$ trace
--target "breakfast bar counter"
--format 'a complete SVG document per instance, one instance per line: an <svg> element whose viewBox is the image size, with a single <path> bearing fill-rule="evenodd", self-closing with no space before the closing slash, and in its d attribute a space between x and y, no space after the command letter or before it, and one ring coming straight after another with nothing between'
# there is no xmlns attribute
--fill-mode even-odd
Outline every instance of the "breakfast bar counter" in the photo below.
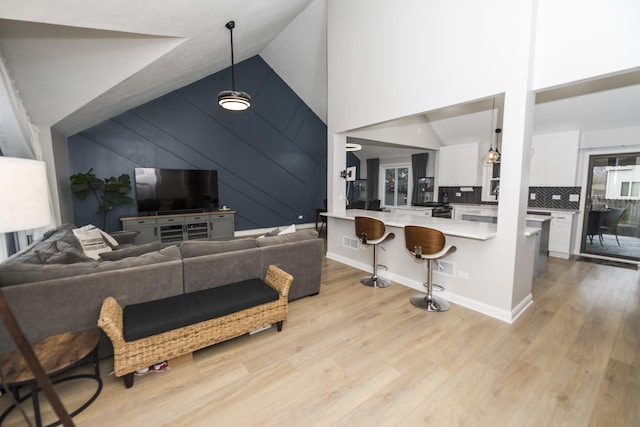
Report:
<svg viewBox="0 0 640 427"><path fill-rule="evenodd" d="M362 270L372 273L372 248L361 243L355 233L355 216L366 216L380 219L395 237L382 243L378 255L378 262L389 269L379 269L378 275L425 293L426 272L425 264L417 261L406 249L404 239L404 225L416 225L437 229L445 234L447 242L456 246L458 251L437 262L434 271L434 282L446 288L440 295L452 302L508 322L513 321L531 302L531 283L534 272L534 260L540 229L535 227L525 227L520 266L529 279L528 289L520 289L506 302L501 290L496 289L492 282L490 270L501 268L497 224L490 223L448 219L421 215L419 211L401 211L391 212L350 209L343 213L322 213L327 219L327 257ZM511 307L515 300L516 309Z"/></svg>

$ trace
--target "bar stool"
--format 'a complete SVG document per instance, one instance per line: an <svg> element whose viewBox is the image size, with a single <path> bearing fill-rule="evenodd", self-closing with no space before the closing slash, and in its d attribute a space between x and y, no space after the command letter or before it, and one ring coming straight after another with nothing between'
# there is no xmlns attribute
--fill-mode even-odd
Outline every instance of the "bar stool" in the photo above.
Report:
<svg viewBox="0 0 640 427"><path fill-rule="evenodd" d="M418 226L404 226L405 238L405 244L407 249L417 260L428 260L427 287L427 295L421 294L416 295L410 298L411 303L415 306L428 311L439 312L448 310L451 304L443 298L431 295L434 284L432 278L434 261L445 257L455 252L458 249L452 245L446 246L446 239L444 234L439 230Z"/></svg>
<svg viewBox="0 0 640 427"><path fill-rule="evenodd" d="M386 266L377 264L377 246L387 240L391 240L395 237L394 233L387 232L383 222L374 218L363 216L355 216L355 224L356 234L362 243L373 246L373 276L363 277L360 281L363 285L379 288L387 287L391 284L389 280L384 278L378 277L377 272L378 267L387 268Z"/></svg>

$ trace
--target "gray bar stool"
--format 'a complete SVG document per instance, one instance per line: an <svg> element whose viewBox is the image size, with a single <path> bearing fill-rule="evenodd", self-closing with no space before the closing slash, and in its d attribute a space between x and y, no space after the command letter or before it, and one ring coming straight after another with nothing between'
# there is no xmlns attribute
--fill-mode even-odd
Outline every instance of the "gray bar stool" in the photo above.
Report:
<svg viewBox="0 0 640 427"><path fill-rule="evenodd" d="M404 226L405 238L405 244L407 249L417 260L428 260L427 287L427 295L421 294L416 295L410 298L411 303L415 306L428 311L439 312L448 310L451 304L443 298L432 295L433 283L432 278L434 261L445 257L455 252L458 249L452 245L446 246L446 240L445 236L441 231L427 227L415 226Z"/></svg>
<svg viewBox="0 0 640 427"><path fill-rule="evenodd" d="M362 243L373 246L373 276L363 277L360 281L363 285L379 288L389 287L390 283L388 279L378 277L377 272L378 267L387 268L386 266L377 264L377 246L387 240L391 240L395 237L394 233L387 232L383 222L375 218L363 216L355 216L355 224L356 234Z"/></svg>

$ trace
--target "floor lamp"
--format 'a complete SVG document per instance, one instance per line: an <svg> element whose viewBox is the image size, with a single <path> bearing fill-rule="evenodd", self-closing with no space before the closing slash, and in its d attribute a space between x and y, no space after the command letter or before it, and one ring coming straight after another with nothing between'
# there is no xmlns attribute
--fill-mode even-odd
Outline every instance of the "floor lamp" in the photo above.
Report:
<svg viewBox="0 0 640 427"><path fill-rule="evenodd" d="M51 221L51 212L49 200L49 191L45 163L40 161L7 157L0 156L0 199L4 207L0 210L0 233L28 230L48 225ZM12 338L35 377L39 386L44 392L62 424L66 427L74 426L73 422L53 388L52 384L37 358L32 347L25 337L0 288L0 314L8 332Z"/></svg>

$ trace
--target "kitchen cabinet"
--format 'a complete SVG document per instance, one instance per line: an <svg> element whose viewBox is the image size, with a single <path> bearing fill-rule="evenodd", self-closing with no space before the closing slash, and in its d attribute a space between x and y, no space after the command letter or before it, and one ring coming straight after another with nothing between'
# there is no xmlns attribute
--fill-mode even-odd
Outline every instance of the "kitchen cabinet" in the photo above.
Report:
<svg viewBox="0 0 640 427"><path fill-rule="evenodd" d="M532 136L532 154L530 162L530 171L529 186L536 187L572 187L576 186L576 181L580 134L579 130L559 133L539 135Z"/></svg>
<svg viewBox="0 0 640 427"><path fill-rule="evenodd" d="M438 184L440 187L449 186L482 186L481 161L481 157L479 151L479 143L475 142L473 143L461 144L441 147L439 151L439 167Z"/></svg>
<svg viewBox="0 0 640 427"><path fill-rule="evenodd" d="M551 219L548 248L550 256L566 259L570 258L572 239L572 234L574 213L564 213L552 212Z"/></svg>
<svg viewBox="0 0 640 427"><path fill-rule="evenodd" d="M456 220L464 220L479 221L479 217L493 218L497 218L497 207L486 206L468 205L457 205L452 205L453 209L453 213L452 218ZM493 222L493 220L486 220L482 222Z"/></svg>

